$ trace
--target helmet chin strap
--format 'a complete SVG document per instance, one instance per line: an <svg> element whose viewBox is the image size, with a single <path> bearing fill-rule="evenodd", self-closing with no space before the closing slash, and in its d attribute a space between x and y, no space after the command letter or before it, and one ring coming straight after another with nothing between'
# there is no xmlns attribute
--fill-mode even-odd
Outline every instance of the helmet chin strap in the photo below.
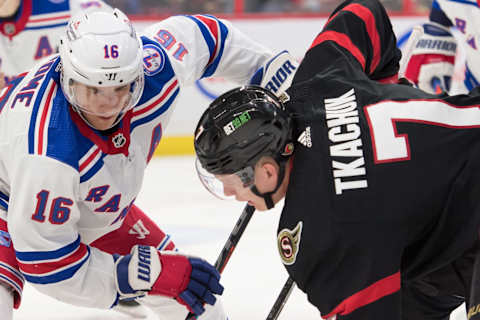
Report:
<svg viewBox="0 0 480 320"><path fill-rule="evenodd" d="M263 194L259 192L255 184L251 188L252 192L256 195L263 198L266 204L267 208L267 209L271 209L274 207L274 203L272 197L272 196L279 188L283 181L285 174L285 166L286 162L284 162L280 164L279 173L279 178L277 182L277 184L274 190L270 192L263 193Z"/></svg>

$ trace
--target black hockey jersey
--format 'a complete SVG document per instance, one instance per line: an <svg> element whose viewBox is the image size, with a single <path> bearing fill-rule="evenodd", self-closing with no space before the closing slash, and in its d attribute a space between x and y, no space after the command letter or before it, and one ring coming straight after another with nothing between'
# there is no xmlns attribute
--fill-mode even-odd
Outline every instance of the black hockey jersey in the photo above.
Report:
<svg viewBox="0 0 480 320"><path fill-rule="evenodd" d="M474 92L460 96L435 96L406 85L381 83L377 80L396 76L400 55L388 16L377 0L354 0L343 4L335 11L308 51L294 79L294 85L287 91L291 98L286 107L294 117L296 143L292 171L278 230L278 245L281 258L291 276L325 318L350 319L402 319L401 287L411 281L419 279L455 260L473 246L478 236L480 217L480 96Z"/></svg>

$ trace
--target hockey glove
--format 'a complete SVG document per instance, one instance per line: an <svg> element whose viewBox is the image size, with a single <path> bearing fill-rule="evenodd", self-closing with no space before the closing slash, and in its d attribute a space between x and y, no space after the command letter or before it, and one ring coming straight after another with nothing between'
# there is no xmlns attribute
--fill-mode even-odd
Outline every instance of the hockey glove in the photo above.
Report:
<svg viewBox="0 0 480 320"><path fill-rule="evenodd" d="M204 260L196 257L190 257L170 251L158 251L155 247L136 245L131 249L131 254L120 257L115 264L115 275L117 290L122 297L132 297L139 296L145 293L152 295L161 295L175 298L180 303L186 306L190 312L200 315L204 312L203 303L215 304L216 299L214 294L223 294L223 287L219 282L220 274L214 267Z"/></svg>
<svg viewBox="0 0 480 320"><path fill-rule="evenodd" d="M298 62L286 51L281 52L266 62L262 67L258 69L250 80L250 84L255 85L259 85L271 91L278 96L290 87L293 78L298 66Z"/></svg>
<svg viewBox="0 0 480 320"><path fill-rule="evenodd" d="M414 46L411 57L407 63L405 76L423 90L430 93L435 93L448 92L450 88L451 79L453 75L457 44L456 40L450 32L448 28L436 23L431 22L422 25L424 32L422 36Z"/></svg>

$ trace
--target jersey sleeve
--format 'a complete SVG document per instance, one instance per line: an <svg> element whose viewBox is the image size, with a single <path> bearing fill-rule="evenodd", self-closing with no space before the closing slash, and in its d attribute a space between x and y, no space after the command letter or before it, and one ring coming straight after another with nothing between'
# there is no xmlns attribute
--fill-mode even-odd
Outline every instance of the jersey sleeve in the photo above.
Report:
<svg viewBox="0 0 480 320"><path fill-rule="evenodd" d="M295 76L294 81L298 82L310 79L316 74L326 72L331 69L342 70L340 69L350 70L352 67L360 72L365 74L371 79L380 81L391 77L395 77L398 72L401 53L396 44L396 39L388 16L383 6L376 0L354 0L345 2L336 9L329 18L323 30L314 40L306 54Z"/></svg>
<svg viewBox="0 0 480 320"><path fill-rule="evenodd" d="M27 280L40 291L61 301L76 305L101 308L109 308L115 303L117 295L113 276L114 264L113 256L89 246L82 242L77 226L80 216L80 209L78 205L78 195L79 175L75 169L54 159L35 155L27 155L20 159L16 159L17 163L11 173L11 187L8 208L8 224L20 270Z"/></svg>
<svg viewBox="0 0 480 320"><path fill-rule="evenodd" d="M222 77L237 83L247 83L253 75L267 60L273 56L272 52L264 46L250 39L229 22L210 15L188 15L184 16L174 16L150 26L142 33L147 37L157 42L164 48L181 84L188 85L199 79L207 77Z"/></svg>

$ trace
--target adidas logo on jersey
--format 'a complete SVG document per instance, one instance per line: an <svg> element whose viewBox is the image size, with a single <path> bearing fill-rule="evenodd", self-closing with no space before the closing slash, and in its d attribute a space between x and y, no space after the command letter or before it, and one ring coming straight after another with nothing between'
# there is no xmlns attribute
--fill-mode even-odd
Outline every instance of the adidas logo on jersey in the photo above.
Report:
<svg viewBox="0 0 480 320"><path fill-rule="evenodd" d="M137 239L145 239L147 235L151 234L150 233L148 229L146 228L141 219L139 219L132 227L129 231L128 233L134 235L136 234L137 235Z"/></svg>
<svg viewBox="0 0 480 320"><path fill-rule="evenodd" d="M311 134L310 130L310 126L308 126L302 133L299 137L298 139L298 143L299 142L306 147L311 148L312 146Z"/></svg>

